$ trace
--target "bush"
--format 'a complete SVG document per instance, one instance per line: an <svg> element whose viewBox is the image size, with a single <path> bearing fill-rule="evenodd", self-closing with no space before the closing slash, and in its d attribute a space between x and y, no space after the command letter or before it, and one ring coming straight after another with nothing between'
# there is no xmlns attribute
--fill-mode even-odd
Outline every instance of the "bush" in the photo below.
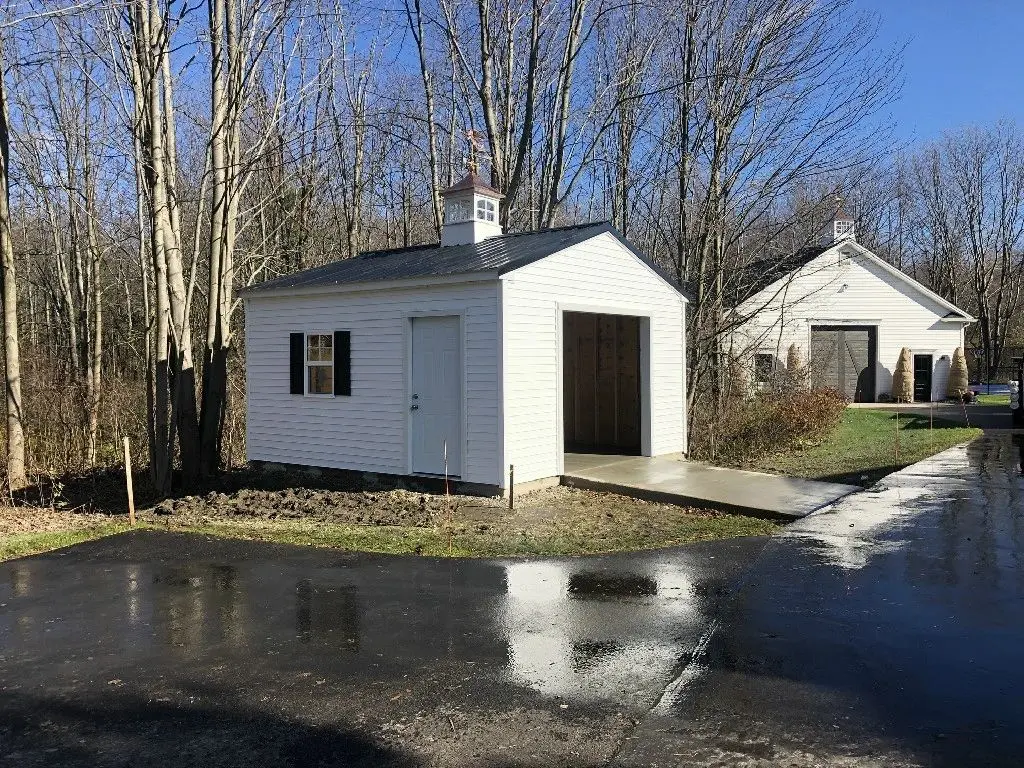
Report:
<svg viewBox="0 0 1024 768"><path fill-rule="evenodd" d="M712 426L712 431L698 435L692 450L694 457L714 460L724 460L737 463L749 462L768 454L786 450L802 442L821 440L838 425L848 402L844 394L832 389L815 389L784 392L762 392L746 399L735 399L729 403L721 417Z"/></svg>
<svg viewBox="0 0 1024 768"><path fill-rule="evenodd" d="M789 388L796 389L806 389L808 380L808 371L804 361L800 347L794 343L789 346L787 354L787 364L786 377Z"/></svg>
<svg viewBox="0 0 1024 768"><path fill-rule="evenodd" d="M910 350L904 347L901 351L893 376L892 397L896 402L912 402L914 398L914 389L913 366Z"/></svg>
<svg viewBox="0 0 1024 768"><path fill-rule="evenodd" d="M947 380L947 398L961 398L968 389L969 385L968 380L968 369L966 359L962 347L958 347L954 352L949 373Z"/></svg>

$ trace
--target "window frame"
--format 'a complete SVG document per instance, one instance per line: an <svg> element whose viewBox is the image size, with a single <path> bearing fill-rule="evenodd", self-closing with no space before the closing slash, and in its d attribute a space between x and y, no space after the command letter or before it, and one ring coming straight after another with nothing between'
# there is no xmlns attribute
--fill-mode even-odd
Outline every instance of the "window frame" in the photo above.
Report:
<svg viewBox="0 0 1024 768"><path fill-rule="evenodd" d="M303 360L303 388L305 397L320 398L332 398L336 396L335 391L336 355L334 335L334 331L306 331L304 335ZM309 361L309 339L316 336L327 336L330 340L331 361ZM331 383L330 392L310 392L310 367L329 367L331 371Z"/></svg>
<svg viewBox="0 0 1024 768"><path fill-rule="evenodd" d="M474 216L475 220L489 223L495 223L497 218L497 207L494 201L488 198L481 196L477 196L474 208Z"/></svg>

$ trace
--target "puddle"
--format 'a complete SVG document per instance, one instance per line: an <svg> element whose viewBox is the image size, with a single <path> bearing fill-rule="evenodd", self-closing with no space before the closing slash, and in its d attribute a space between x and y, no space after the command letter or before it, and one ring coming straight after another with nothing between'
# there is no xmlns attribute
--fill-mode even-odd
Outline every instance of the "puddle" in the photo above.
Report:
<svg viewBox="0 0 1024 768"><path fill-rule="evenodd" d="M711 553L690 557L671 553L540 561L452 561L412 558L367 558L340 566L326 553L321 565L260 560L206 563L73 561L37 558L0 565L0 657L8 666L19 659L51 659L44 668L58 677L65 662L133 668L176 676L195 668L234 669L317 670L318 679L351 679L368 674L411 678L449 668L460 678L524 687L561 700L629 702L652 706L682 658L691 652L724 595L721 585L763 542L701 544Z"/></svg>

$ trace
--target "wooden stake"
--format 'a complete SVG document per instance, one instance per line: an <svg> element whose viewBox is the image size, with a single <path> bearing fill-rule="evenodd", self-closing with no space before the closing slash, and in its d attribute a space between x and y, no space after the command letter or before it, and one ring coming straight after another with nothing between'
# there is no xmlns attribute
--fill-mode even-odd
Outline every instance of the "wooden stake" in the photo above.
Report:
<svg viewBox="0 0 1024 768"><path fill-rule="evenodd" d="M510 511L514 509L514 465L510 464L509 471L509 489L508 508Z"/></svg>
<svg viewBox="0 0 1024 768"><path fill-rule="evenodd" d="M898 464L899 460L899 443L900 439L899 428L899 411L897 407L896 412L896 416L895 449L895 463Z"/></svg>
<svg viewBox="0 0 1024 768"><path fill-rule="evenodd" d="M445 439L443 442L443 450L444 472L447 521L448 535L448 556L452 557L453 544L452 517L452 511L449 493L449 485L447 455L447 443Z"/></svg>
<svg viewBox="0 0 1024 768"><path fill-rule="evenodd" d="M126 478L126 484L128 503L130 527L135 527L136 523L132 473L130 454L130 443L129 439L126 435L123 440L124 448L124 455Z"/></svg>

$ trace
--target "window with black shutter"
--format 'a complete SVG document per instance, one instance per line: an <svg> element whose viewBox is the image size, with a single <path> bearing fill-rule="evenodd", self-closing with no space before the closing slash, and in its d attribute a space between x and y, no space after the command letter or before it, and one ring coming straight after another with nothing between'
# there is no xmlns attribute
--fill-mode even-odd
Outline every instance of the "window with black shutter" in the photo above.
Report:
<svg viewBox="0 0 1024 768"><path fill-rule="evenodd" d="M351 348L349 331L336 331L332 333L290 333L290 394L322 396L351 396Z"/></svg>

